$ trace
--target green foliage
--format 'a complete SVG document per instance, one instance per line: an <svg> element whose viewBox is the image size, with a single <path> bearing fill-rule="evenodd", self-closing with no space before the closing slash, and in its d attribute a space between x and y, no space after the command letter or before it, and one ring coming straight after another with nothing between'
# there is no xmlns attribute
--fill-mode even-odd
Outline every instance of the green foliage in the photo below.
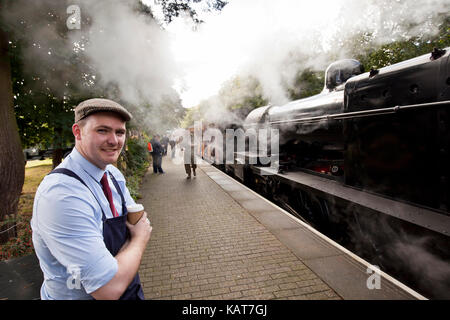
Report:
<svg viewBox="0 0 450 320"><path fill-rule="evenodd" d="M234 114L239 119L244 119L248 113L254 109L267 105L268 101L263 96L262 88L258 79L251 76L243 77L237 76L224 83L224 84L219 92L219 99L226 110Z"/></svg>
<svg viewBox="0 0 450 320"><path fill-rule="evenodd" d="M82 54L75 53L69 44L66 23L66 4L61 2L48 7L48 3L27 3L28 7L26 12L33 12L32 16L25 13L21 14L20 5L24 5L23 1L5 0L5 5L1 8L0 15L5 22L0 25L9 34L9 49L14 99L14 108L21 138L23 147L27 147L39 144L58 148L67 146L73 139L71 128L73 121L73 106L85 98L93 95L93 84L91 80L92 71L87 63L83 61ZM47 35L44 39L41 34Z"/></svg>
<svg viewBox="0 0 450 320"><path fill-rule="evenodd" d="M203 120L203 116L198 105L194 107L190 108L185 111L185 115L183 119L181 120L180 125L181 128L187 128L195 124L194 123L194 122L199 120Z"/></svg>
<svg viewBox="0 0 450 320"><path fill-rule="evenodd" d="M237 117L244 120L248 113L254 109L264 106L268 104L268 101L264 98L263 98L261 94L255 94L257 95L252 95L245 97L241 103L236 104L229 106L229 110L233 112Z"/></svg>
<svg viewBox="0 0 450 320"><path fill-rule="evenodd" d="M392 42L381 46L368 46L366 50L357 55L357 59L364 65L367 72L372 68L376 69L380 68L432 52L435 47L440 48L450 47L450 17L447 17L439 27L439 33L433 36L417 36L409 38L405 40Z"/></svg>
<svg viewBox="0 0 450 320"><path fill-rule="evenodd" d="M219 122L224 124L224 121L234 121L238 119L244 119L249 112L256 108L267 105L268 101L263 97L261 85L256 78L249 76L245 77L239 76L235 76L223 84L218 94L206 100L201 101L198 105L187 110L184 118L181 122L181 127L186 128L194 124L195 121L202 120L209 122Z"/></svg>
<svg viewBox="0 0 450 320"><path fill-rule="evenodd" d="M151 105L144 101L141 106L132 106L119 99L121 95L117 84L111 82L106 89L101 84L101 76L93 67L83 49L89 46L89 33L80 33L78 45L72 44L74 33L66 28L66 2L54 4L50 1L39 3L32 2L23 13L19 8L25 4L26 0L6 0L6 7L0 7L0 26L7 31L10 37L9 48L11 60L15 111L23 148L38 145L57 148L65 147L73 143L73 135L71 129L74 117L72 108L83 100L94 97L105 97L122 103L134 115L133 124L141 130L160 132L177 127L184 111L176 91L169 97L165 97L159 105ZM136 0L129 3L133 10L149 19L153 19L150 8ZM87 30L91 20L88 10L83 10L82 21L82 30ZM14 18L7 13L14 12Z"/></svg>
<svg viewBox="0 0 450 320"><path fill-rule="evenodd" d="M138 108L134 107L131 111L133 115L133 125L143 131L145 131L152 135L157 133L162 134L169 130L179 127L181 119L185 116L186 109L182 107L181 101L177 93L173 92L170 96L166 96L157 104L151 104L147 103L142 105Z"/></svg>
<svg viewBox="0 0 450 320"><path fill-rule="evenodd" d="M12 220L17 224L18 236L11 238L7 243L0 245L0 261L18 257L30 254L34 251L32 241L32 232L31 228L30 223L31 216L21 214L17 216L17 220ZM2 224L10 221L6 220L1 222Z"/></svg>
<svg viewBox="0 0 450 320"><path fill-rule="evenodd" d="M149 165L148 153L147 146L147 140L140 138L132 138L127 141L127 149L125 153L126 167L125 175L127 183L127 186L129 190L131 195L135 201L140 198L139 191L141 181Z"/></svg>
<svg viewBox="0 0 450 320"><path fill-rule="evenodd" d="M148 154L147 145L144 139L134 138L128 140L127 145L127 173L132 173L136 172L140 170L148 164Z"/></svg>
<svg viewBox="0 0 450 320"><path fill-rule="evenodd" d="M319 93L323 90L324 84L324 72L315 72L311 70L307 69L302 72L298 74L294 82L293 88L289 88L287 89L290 99L293 100L301 99L315 95Z"/></svg>
<svg viewBox="0 0 450 320"><path fill-rule="evenodd" d="M196 10L192 8L191 3L197 3L202 0L160 0L157 2L161 7L162 11L164 15L164 19L168 24L172 21L174 17L178 17L182 13L188 14L195 23L202 23L203 21L199 20ZM227 3L226 1L218 0L208 1L209 10L215 10L220 11Z"/></svg>

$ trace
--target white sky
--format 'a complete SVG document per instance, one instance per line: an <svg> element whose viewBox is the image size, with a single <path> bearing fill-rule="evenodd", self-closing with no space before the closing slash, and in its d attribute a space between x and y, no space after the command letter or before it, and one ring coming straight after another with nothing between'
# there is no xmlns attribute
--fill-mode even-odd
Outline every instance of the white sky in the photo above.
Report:
<svg viewBox="0 0 450 320"><path fill-rule="evenodd" d="M211 55L217 55L217 52L211 52L211 47L207 40L208 36L192 30L194 25L189 17L182 17L174 21L168 25L164 24L162 12L160 7L154 5L155 0L142 0L142 2L148 5L152 8L154 14L164 26L170 34L172 44L171 48L176 61L181 68L182 77L175 80L174 88L180 95L184 107L189 108L198 104L201 100L213 95L220 89L222 82L233 74L234 70L223 70L223 68L217 69L217 60L211 59ZM207 12L207 5L205 1L198 3L192 3L191 5L196 11L200 20L207 21L214 18L216 13Z"/></svg>

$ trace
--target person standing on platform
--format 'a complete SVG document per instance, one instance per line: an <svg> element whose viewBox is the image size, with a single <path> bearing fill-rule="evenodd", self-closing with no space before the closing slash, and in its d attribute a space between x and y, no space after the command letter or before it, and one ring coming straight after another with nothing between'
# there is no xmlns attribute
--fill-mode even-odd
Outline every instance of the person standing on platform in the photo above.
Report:
<svg viewBox="0 0 450 320"><path fill-rule="evenodd" d="M126 185L125 179L121 172L111 164L116 163L125 142L126 132L126 121L131 120L131 115L124 107L113 101L106 99L89 99L79 104L75 109L75 122L71 128L75 138L75 147L59 166L44 178L38 188L35 196L31 223L34 248L44 275L44 280L40 292L42 300L66 300L106 299L143 300L144 296L138 272L143 254L152 232L152 228L145 212L137 224L132 225L127 222L127 206L135 204Z"/></svg>
<svg viewBox="0 0 450 320"><path fill-rule="evenodd" d="M163 154L163 156L166 156L167 154L168 149L169 139L167 136L163 136L163 138L161 140L161 145L162 145L164 149Z"/></svg>
<svg viewBox="0 0 450 320"><path fill-rule="evenodd" d="M184 162L185 170L187 175L187 179L191 179L191 169L194 176L195 178L196 174L196 167L197 169L195 154L195 148L194 135L195 134L191 133L189 138L185 140L182 141L182 147L184 151Z"/></svg>
<svg viewBox="0 0 450 320"><path fill-rule="evenodd" d="M175 148L176 144L175 140L171 140L173 139L169 140L169 144L171 148L171 159L174 159L175 157Z"/></svg>
<svg viewBox="0 0 450 320"><path fill-rule="evenodd" d="M155 174L158 173L163 174L165 173L162 168L162 158L164 151L164 149L160 142L160 135L156 134L152 140L150 142L152 146L152 150L154 150L150 153L152 154L153 167L153 171Z"/></svg>

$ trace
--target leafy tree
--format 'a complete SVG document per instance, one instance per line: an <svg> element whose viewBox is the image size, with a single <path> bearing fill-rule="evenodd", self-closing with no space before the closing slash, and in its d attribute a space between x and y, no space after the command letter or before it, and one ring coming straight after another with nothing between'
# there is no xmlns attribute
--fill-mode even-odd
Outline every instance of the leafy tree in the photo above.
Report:
<svg viewBox="0 0 450 320"><path fill-rule="evenodd" d="M187 13L195 23L202 23L203 21L199 19L196 10L192 8L191 4L200 2L203 0L160 0L156 2L161 6L164 16L164 20L168 23L172 22L173 18L178 16L182 13ZM225 1L217 0L207 1L209 10L216 10L220 11L228 3Z"/></svg>
<svg viewBox="0 0 450 320"><path fill-rule="evenodd" d="M195 121L202 120L207 122L218 123L225 125L229 123L241 123L250 111L256 108L267 105L268 101L263 96L262 89L259 82L256 78L249 76L236 76L223 84L217 95L211 97L202 101L197 106L188 109L181 125L185 128L193 125Z"/></svg>
<svg viewBox="0 0 450 320"><path fill-rule="evenodd" d="M28 147L39 144L44 148L53 147L53 167L57 166L62 160L62 149L74 143L71 128L73 121L73 107L83 100L94 97L103 97L112 99L122 103L132 110L139 110L135 106L131 106L124 101L120 101L120 91L115 83L109 83L107 90L98 85L101 81L101 76L90 63L83 50L89 45L89 33L75 30L69 30L66 24L68 16L66 10L68 5L66 1L56 2L48 0L37 2L30 2L22 0L5 0L5 5L0 13L5 22L5 28L11 36L11 40L9 44L12 58L12 70L15 110L23 147ZM144 16L149 19L154 19L150 8L138 0L126 2L133 11ZM83 30L88 30L92 20L88 10L83 8L83 3L79 3L83 11L81 25ZM77 43L72 43L74 34L78 37ZM20 9L26 5L26 9L24 13ZM135 117L137 123L141 117Z"/></svg>
<svg viewBox="0 0 450 320"><path fill-rule="evenodd" d="M365 67L367 72L371 67L376 69L432 52L434 48L442 48L450 46L450 18L447 18L439 27L439 33L434 36L416 36L406 40L393 42L383 45L380 47L372 47L359 55L357 57Z"/></svg>
<svg viewBox="0 0 450 320"><path fill-rule="evenodd" d="M240 119L245 119L245 117L251 110L268 104L268 101L264 98L261 86L258 80L252 76L242 77L237 76L227 81L226 81L220 90L219 93L220 100L227 110L235 114Z"/></svg>
<svg viewBox="0 0 450 320"><path fill-rule="evenodd" d="M47 148L51 147L55 150L53 154L53 166L58 165L61 161L63 148L72 142L71 126L73 122L73 106L86 97L92 96L94 89L92 78L95 74L88 64L84 62L82 55L78 54L67 45L68 39L66 21L67 17L66 10L67 6L65 2L49 3L26 2L28 12L32 11L33 15L20 15L18 8L25 5L23 1L17 1L5 0L4 5L0 13L5 22L4 28L10 36L9 47L11 54L11 63L14 97L15 111L23 147L39 144ZM39 36L30 38L31 34Z"/></svg>
<svg viewBox="0 0 450 320"><path fill-rule="evenodd" d="M186 110L182 106L180 98L176 92L172 92L172 94L164 96L158 104L144 103L139 107L141 108L132 107L132 112L134 116L134 122L135 126L138 127L152 135L158 133L163 135L167 131L178 127L185 114Z"/></svg>
<svg viewBox="0 0 450 320"><path fill-rule="evenodd" d="M304 98L309 97L315 95L319 93L323 90L324 84L324 71L319 72L315 72L309 69L307 69L302 72L298 74L294 82L293 87L287 89L287 91L291 100L295 100Z"/></svg>
<svg viewBox="0 0 450 320"><path fill-rule="evenodd" d="M193 125L195 121L198 121L203 120L203 115L200 110L200 106L195 106L191 108L190 108L185 111L185 115L181 122L180 123L180 127L183 128L187 128Z"/></svg>

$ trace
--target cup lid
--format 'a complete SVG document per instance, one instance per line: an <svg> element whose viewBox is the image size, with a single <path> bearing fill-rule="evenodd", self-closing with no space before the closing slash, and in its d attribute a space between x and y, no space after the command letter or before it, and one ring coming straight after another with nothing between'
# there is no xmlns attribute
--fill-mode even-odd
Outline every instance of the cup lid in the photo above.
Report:
<svg viewBox="0 0 450 320"><path fill-rule="evenodd" d="M127 206L127 211L130 212L137 212L142 211L144 210L144 206L141 204L135 204Z"/></svg>

